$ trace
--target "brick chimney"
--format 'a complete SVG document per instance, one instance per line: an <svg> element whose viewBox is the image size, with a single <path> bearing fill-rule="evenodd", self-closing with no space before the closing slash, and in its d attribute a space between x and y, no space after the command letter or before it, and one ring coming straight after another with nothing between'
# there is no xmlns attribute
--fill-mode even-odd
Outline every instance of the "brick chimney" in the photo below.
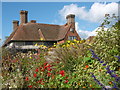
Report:
<svg viewBox="0 0 120 90"><path fill-rule="evenodd" d="M27 17L28 11L25 11L21 10L20 13L20 23L22 24L23 23L27 23L28 21L28 15Z"/></svg>
<svg viewBox="0 0 120 90"><path fill-rule="evenodd" d="M19 21L15 20L13 20L12 24L13 22L13 31L17 29L19 25Z"/></svg>
<svg viewBox="0 0 120 90"><path fill-rule="evenodd" d="M70 14L66 16L68 26L70 24L72 24L72 27L75 28L75 15L74 14Z"/></svg>

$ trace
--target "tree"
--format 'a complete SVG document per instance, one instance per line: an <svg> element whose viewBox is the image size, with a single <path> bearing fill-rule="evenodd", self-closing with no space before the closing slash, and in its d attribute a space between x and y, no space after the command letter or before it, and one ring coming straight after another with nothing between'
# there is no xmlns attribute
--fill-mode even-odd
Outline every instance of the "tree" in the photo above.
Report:
<svg viewBox="0 0 120 90"><path fill-rule="evenodd" d="M93 47L97 55L103 60L108 62L115 61L116 61L115 55L116 56L120 56L120 21L118 21L117 16L116 17L114 13L111 18L110 15L106 16L104 21L101 25L100 28L102 29L96 32L98 32L95 38L95 42L93 43ZM106 27L107 29L107 30L105 29Z"/></svg>

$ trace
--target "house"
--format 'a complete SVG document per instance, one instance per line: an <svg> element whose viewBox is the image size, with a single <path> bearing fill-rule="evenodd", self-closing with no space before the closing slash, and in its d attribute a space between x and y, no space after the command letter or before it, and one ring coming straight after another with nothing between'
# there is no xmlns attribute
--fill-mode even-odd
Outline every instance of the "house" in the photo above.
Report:
<svg viewBox="0 0 120 90"><path fill-rule="evenodd" d="M67 21L67 23L63 25L46 24L38 23L37 24L36 20L30 20L32 21L28 22L28 11L21 10L20 13L20 23L19 25L19 21L15 20L13 20L13 31L9 37L7 39L3 45L3 47L11 48L14 47L17 49L37 49L38 47L34 45L37 43L39 45L43 44L47 46L51 46L55 43L63 43L67 40L71 40L75 39L77 40L81 40L81 39L76 31L75 26L75 15L71 14L66 17Z"/></svg>

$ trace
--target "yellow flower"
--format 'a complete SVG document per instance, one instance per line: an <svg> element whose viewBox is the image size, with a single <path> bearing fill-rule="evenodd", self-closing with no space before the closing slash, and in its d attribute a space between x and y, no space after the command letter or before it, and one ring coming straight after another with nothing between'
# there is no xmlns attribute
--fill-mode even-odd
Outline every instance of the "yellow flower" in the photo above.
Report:
<svg viewBox="0 0 120 90"><path fill-rule="evenodd" d="M70 43L70 41L67 41L67 43Z"/></svg>
<svg viewBox="0 0 120 90"><path fill-rule="evenodd" d="M61 46L64 47L65 47L65 45Z"/></svg>
<svg viewBox="0 0 120 90"><path fill-rule="evenodd" d="M44 46L42 47L46 48L48 47Z"/></svg>
<svg viewBox="0 0 120 90"><path fill-rule="evenodd" d="M38 46L37 42L35 45L36 46Z"/></svg>
<svg viewBox="0 0 120 90"><path fill-rule="evenodd" d="M91 83L89 86L92 87Z"/></svg>
<svg viewBox="0 0 120 90"><path fill-rule="evenodd" d="M66 47L69 47L71 45L67 44Z"/></svg>
<svg viewBox="0 0 120 90"><path fill-rule="evenodd" d="M78 40L74 39L75 42Z"/></svg>
<svg viewBox="0 0 120 90"><path fill-rule="evenodd" d="M79 43L79 41L76 42Z"/></svg>
<svg viewBox="0 0 120 90"><path fill-rule="evenodd" d="M40 38L41 41L45 39L41 38Z"/></svg>
<svg viewBox="0 0 120 90"><path fill-rule="evenodd" d="M28 57L31 59L32 59L32 57Z"/></svg>
<svg viewBox="0 0 120 90"><path fill-rule="evenodd" d="M71 43L71 45L74 45L74 43Z"/></svg>
<svg viewBox="0 0 120 90"><path fill-rule="evenodd" d="M56 47L56 45L53 46Z"/></svg>

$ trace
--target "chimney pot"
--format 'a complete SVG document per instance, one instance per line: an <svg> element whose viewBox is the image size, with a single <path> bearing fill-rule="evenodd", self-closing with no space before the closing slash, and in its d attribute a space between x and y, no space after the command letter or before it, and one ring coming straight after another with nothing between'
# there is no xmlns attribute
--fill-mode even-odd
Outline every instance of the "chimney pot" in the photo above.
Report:
<svg viewBox="0 0 120 90"><path fill-rule="evenodd" d="M74 14L70 14L66 16L67 22L67 24L72 24L73 23L74 25L75 21L75 15Z"/></svg>
<svg viewBox="0 0 120 90"><path fill-rule="evenodd" d="M30 22L32 23L36 23L36 20L31 20Z"/></svg>

